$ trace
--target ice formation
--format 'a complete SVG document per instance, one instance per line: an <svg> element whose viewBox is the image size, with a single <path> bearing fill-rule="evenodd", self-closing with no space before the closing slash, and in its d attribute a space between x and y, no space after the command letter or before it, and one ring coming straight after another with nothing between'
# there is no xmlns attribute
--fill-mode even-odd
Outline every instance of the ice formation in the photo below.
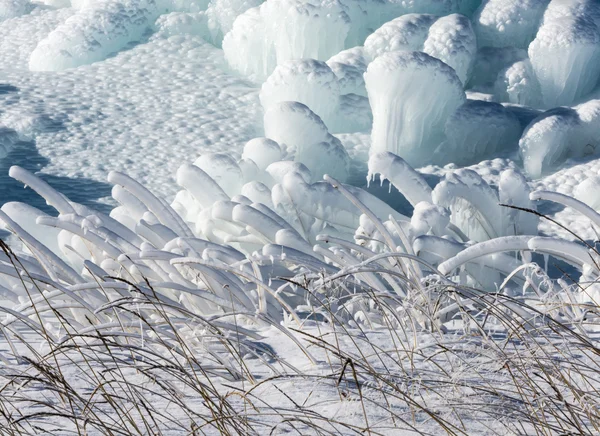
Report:
<svg viewBox="0 0 600 436"><path fill-rule="evenodd" d="M600 23L600 5L594 0L559 1L552 0L546 9L541 26L534 40L529 46L528 50L532 65L540 84L545 107L549 108L562 105L571 105L592 91L597 84L600 73L600 31L598 27Z"/></svg>
<svg viewBox="0 0 600 436"><path fill-rule="evenodd" d="M542 95L540 86L530 61L526 60L516 62L509 67L499 73L496 82L496 95L503 101L507 101L516 104L534 107L542 107Z"/></svg>
<svg viewBox="0 0 600 436"><path fill-rule="evenodd" d="M466 100L461 81L453 69L441 61L422 52L392 51L376 58L369 66L364 76L373 114L372 143L372 152L390 151L402 157L414 166L427 164L437 146L441 143L444 137L444 129L446 121Z"/></svg>
<svg viewBox="0 0 600 436"><path fill-rule="evenodd" d="M302 103L307 106L327 124L332 120L339 105L340 91L337 78L329 66L324 62L310 59L286 61L278 65L262 86L260 96L262 106L266 111L272 104L287 101L294 101Z"/></svg>
<svg viewBox="0 0 600 436"><path fill-rule="evenodd" d="M600 141L600 132L598 127L600 119L600 100L592 100L581 105L570 108L563 107L547 111L534 120L525 131L520 141L520 150L523 160L525 169L530 176L537 177L560 165L569 157L579 157L596 154L596 149Z"/></svg>
<svg viewBox="0 0 600 436"><path fill-rule="evenodd" d="M47 38L41 41L31 55L29 63L30 69L36 71L56 71L76 67L104 59L112 53L118 51L130 43L139 40L158 16L157 6L153 0L100 0L96 2L84 2L80 9L63 24L49 34Z"/></svg>
<svg viewBox="0 0 600 436"><path fill-rule="evenodd" d="M287 60L309 58L324 61L345 48L344 44L349 28L349 18L343 4L338 1L285 0L276 2L268 1L257 7L249 9L236 19L230 32L224 36L223 45L225 56L231 67L258 80L264 80L278 65Z"/></svg>
<svg viewBox="0 0 600 436"><path fill-rule="evenodd" d="M481 47L513 47L526 49L535 37L544 12L550 0L484 0L473 18L478 41Z"/></svg>
<svg viewBox="0 0 600 436"><path fill-rule="evenodd" d="M454 14L439 18L433 15L423 14L407 14L386 23L367 38L364 45L365 53L372 59L390 51L422 51L441 60L453 68L462 82L466 84L469 78L473 65L477 48L477 42L470 21L465 16Z"/></svg>
<svg viewBox="0 0 600 436"><path fill-rule="evenodd" d="M0 22L5 20L23 15L30 9L31 5L29 0L0 0Z"/></svg>
<svg viewBox="0 0 600 436"><path fill-rule="evenodd" d="M450 162L460 165L472 164L506 151L516 150L522 133L522 129L518 119L515 115L500 104L491 102L469 100L461 106L447 119L444 130L445 140L440 144L429 162L438 162L443 164Z"/></svg>

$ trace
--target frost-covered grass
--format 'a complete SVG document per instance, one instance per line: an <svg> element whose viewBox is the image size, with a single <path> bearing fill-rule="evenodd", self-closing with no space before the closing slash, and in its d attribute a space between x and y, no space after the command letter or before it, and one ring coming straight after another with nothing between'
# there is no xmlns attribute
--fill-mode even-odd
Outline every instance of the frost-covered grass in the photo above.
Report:
<svg viewBox="0 0 600 436"><path fill-rule="evenodd" d="M42 430L58 434L277 434L287 432L303 434L398 434L399 429L420 434L534 434L595 434L598 430L599 375L595 307L587 307L584 320L578 317L580 305L564 301L565 288L539 299L534 296L509 297L500 292L489 294L433 277L415 289L409 298L379 293L367 287L349 295L347 286L360 286L359 273L333 278L324 289L321 279L307 279L292 286L314 293L313 305L300 315L300 324L288 319L282 326L267 317L238 313L202 316L157 292L149 281L135 284L122 279L101 278L79 289L104 294L107 302L84 309L66 290L41 291L49 283L30 274L5 244L3 251L24 282L33 284L32 301L3 321L3 332L13 352L3 352L4 367L1 374L2 420L4 434L37 434ZM404 276L400 269L391 267L381 273ZM81 325L74 318L74 311L91 325ZM41 350L29 345L43 343ZM364 311L358 318L356 307Z"/></svg>
<svg viewBox="0 0 600 436"><path fill-rule="evenodd" d="M122 209L112 218L69 201L32 174L14 167L10 174L32 187L60 212L58 219L38 214L30 209L4 206L0 217L23 245L23 251L1 244L3 364L0 374L0 420L5 434L282 434L441 434L596 434L598 427L599 384L596 289L598 269L593 245L531 236L501 236L461 247L453 255L437 236L453 228L457 239L467 231L481 235L481 228L465 219L468 209L478 224L490 219L475 206L485 201L485 187L471 205L449 202L464 232L432 205L415 208L415 223L381 222L376 211L366 206L368 196L330 179L310 186L323 194L329 185L333 210L345 197L360 216L360 227L352 239L321 233L314 248L303 246L290 221L283 235L291 245L268 243L274 222L284 226L283 210L233 208L230 224L188 226L184 217L125 175L112 174L110 179L120 187L112 192L125 209L144 206L147 210L132 231ZM414 171L395 156L381 155L370 163L373 173L394 167L392 182L403 187L413 202L425 195ZM584 272L554 280L524 252L530 249L566 259ZM446 201L460 193L458 179L450 178L427 195L444 189ZM51 233L39 233L48 246L33 236L43 225L62 229L55 247ZM193 185L182 173L179 182L200 197L202 185ZM505 194L520 183L507 174L503 187ZM573 199L557 199L596 217ZM220 200L202 210L222 210L227 202ZM245 235L234 230L236 221L249 232ZM489 257L502 252L517 252L517 256ZM221 186L231 189L231 180L220 179ZM531 198L553 197L542 191ZM218 183L205 173L204 183ZM210 239L196 237L204 230Z"/></svg>

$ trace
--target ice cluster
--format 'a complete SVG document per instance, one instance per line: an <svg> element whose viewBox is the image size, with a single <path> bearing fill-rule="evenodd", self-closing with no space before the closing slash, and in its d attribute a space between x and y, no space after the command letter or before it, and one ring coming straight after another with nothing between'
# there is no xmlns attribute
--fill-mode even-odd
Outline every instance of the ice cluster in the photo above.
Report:
<svg viewBox="0 0 600 436"><path fill-rule="evenodd" d="M125 66L126 53L154 45L205 44L215 51L210 63L232 77L249 79L243 97L229 105L255 106L265 114L281 102L299 102L308 107L333 134L371 133L371 152L389 151L398 154L412 165L445 164L469 165L494 156L509 157L522 164L528 177L539 177L563 165L567 158L584 158L592 153L599 138L593 126L595 117L585 105L600 96L600 4L594 0L413 0L295 0L273 1L251 0L46 0L40 3L23 0L5 0L0 3L0 52L4 52L3 62L20 69L24 60L32 80L48 87L52 76L34 75L36 71L69 72L61 78L83 74L87 79L95 74L80 67L91 64L101 69L117 55L119 68L137 70L135 59ZM255 134L265 133L261 113L253 114L255 124L234 141L234 155ZM209 49L205 48L187 53L188 60L198 63ZM166 72L178 67L165 64L153 68ZM213 74L214 68L199 72L198 77ZM143 81L146 71L134 71Z"/></svg>

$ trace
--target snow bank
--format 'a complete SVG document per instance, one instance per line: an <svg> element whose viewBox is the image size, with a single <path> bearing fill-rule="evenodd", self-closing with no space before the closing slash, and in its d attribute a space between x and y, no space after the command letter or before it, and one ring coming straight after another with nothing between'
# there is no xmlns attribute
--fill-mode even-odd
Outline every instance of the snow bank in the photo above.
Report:
<svg viewBox="0 0 600 436"><path fill-rule="evenodd" d="M397 51L386 53L374 60L369 66L365 76L365 80L373 115L372 143L371 152L390 151L400 156L414 166L424 165L428 163L436 147L443 141L445 124L447 120L466 99L461 82L453 69L441 61L421 52L410 52Z"/></svg>
<svg viewBox="0 0 600 436"><path fill-rule="evenodd" d="M342 51L329 59L327 63L338 79L338 83L340 90L340 94L354 94L363 96L367 96L363 75L366 71L369 62L366 58L363 47L354 47L354 48Z"/></svg>

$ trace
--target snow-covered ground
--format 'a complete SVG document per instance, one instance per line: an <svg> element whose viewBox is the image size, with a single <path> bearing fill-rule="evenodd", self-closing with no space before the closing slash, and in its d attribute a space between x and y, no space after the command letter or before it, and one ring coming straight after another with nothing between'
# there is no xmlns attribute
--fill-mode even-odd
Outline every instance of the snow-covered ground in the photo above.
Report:
<svg viewBox="0 0 600 436"><path fill-rule="evenodd" d="M2 235L17 254L0 254L0 309L6 312L0 327L0 424L22 433L74 434L87 419L98 432L116 431L131 417L139 433L289 432L308 433L383 433L518 434L598 431L597 374L590 370L598 346L595 328L600 254L595 246L600 233L600 2L594 0L63 0L0 0L0 187ZM154 408L125 413L112 402L126 399L145 409L136 389L153 386L142 395ZM105 373L118 372L136 388L104 391ZM124 356L97 355L96 341L116 337L102 346ZM542 373L540 387L528 375ZM174 351L176 366L165 365ZM94 399L101 390L107 403Z"/></svg>

